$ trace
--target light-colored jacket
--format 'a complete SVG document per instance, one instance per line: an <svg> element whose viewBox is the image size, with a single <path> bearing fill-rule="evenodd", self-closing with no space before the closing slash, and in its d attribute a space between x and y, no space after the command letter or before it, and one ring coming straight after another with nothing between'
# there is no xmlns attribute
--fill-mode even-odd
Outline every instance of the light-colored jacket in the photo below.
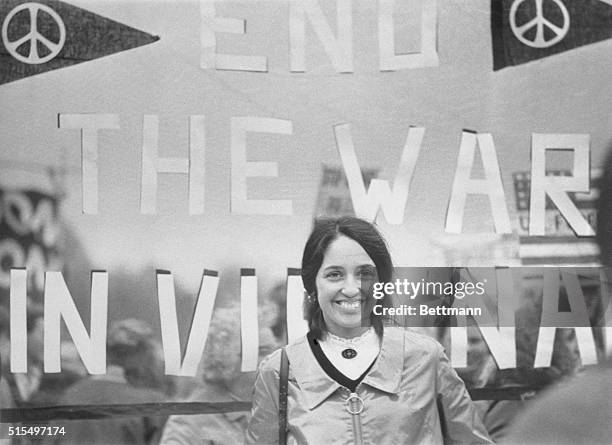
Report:
<svg viewBox="0 0 612 445"><path fill-rule="evenodd" d="M290 364L288 396L288 444L444 444L436 398L440 397L447 432L446 443L472 444L492 444L462 381L450 365L441 345L431 338L398 328L386 327L384 331L380 355L356 390L356 395L362 400L363 404L345 388L328 376L318 363L305 337L286 347ZM245 444L278 444L278 404L280 353L279 349L267 357L260 365L254 389L252 416L246 432Z"/></svg>

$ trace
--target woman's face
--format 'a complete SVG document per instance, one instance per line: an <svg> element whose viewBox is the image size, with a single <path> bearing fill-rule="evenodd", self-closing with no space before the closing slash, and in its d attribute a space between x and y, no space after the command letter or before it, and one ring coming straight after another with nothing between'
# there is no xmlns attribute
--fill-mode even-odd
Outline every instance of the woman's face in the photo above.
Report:
<svg viewBox="0 0 612 445"><path fill-rule="evenodd" d="M341 235L329 244L316 277L317 297L328 331L335 335L348 338L360 335L368 329L370 308L373 299L369 294L377 277L375 264L365 251L356 241Z"/></svg>

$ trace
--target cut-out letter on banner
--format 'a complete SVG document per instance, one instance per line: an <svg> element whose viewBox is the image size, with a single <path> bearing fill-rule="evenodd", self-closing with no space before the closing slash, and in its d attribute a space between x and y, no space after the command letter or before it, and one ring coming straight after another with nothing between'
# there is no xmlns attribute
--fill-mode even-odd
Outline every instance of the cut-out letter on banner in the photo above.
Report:
<svg viewBox="0 0 612 445"><path fill-rule="evenodd" d="M27 360L27 344L28 340L27 329L27 272L25 268L15 268L10 270L10 370L14 373L26 373L28 369Z"/></svg>
<svg viewBox="0 0 612 445"><path fill-rule="evenodd" d="M267 72L267 58L263 56L236 55L230 54L220 54L216 52L216 33L246 34L246 21L242 19L217 17L216 13L214 0L200 0L201 26L201 59L200 64L202 69L235 70L240 71L263 72Z"/></svg>
<svg viewBox="0 0 612 445"><path fill-rule="evenodd" d="M379 0L378 9L379 67L381 71L390 71L428 67L434 67L440 65L437 50L437 0L422 0L421 27L420 39L421 43L420 53L396 54L395 47L395 29L394 20L395 0Z"/></svg>
<svg viewBox="0 0 612 445"><path fill-rule="evenodd" d="M488 306L483 295L468 295L463 299L456 299L452 306L457 308L466 307L481 308L482 312L478 317L473 317L473 321L477 326L480 333L499 369L505 369L516 368L516 347L513 304L516 300L514 296L514 288L510 269L504 269L496 272L497 284L497 323L487 308ZM466 316L457 316L457 319L462 319L461 325L467 325ZM454 360L452 365L456 366ZM466 280L467 283L473 280Z"/></svg>
<svg viewBox="0 0 612 445"><path fill-rule="evenodd" d="M334 126L336 142L349 187L352 202L356 216L371 221L376 219L380 207L388 223L398 225L403 223L405 208L410 186L424 135L425 129L421 127L410 127L392 189L387 180L372 179L367 192L365 186L353 144L349 124L341 124Z"/></svg>
<svg viewBox="0 0 612 445"><path fill-rule="evenodd" d="M467 194L488 195L492 212L496 233L503 234L512 232L500 171L495 148L491 134L486 133L480 134L463 130L456 171L446 217L445 231L451 233L462 233L462 228ZM479 147L485 175L485 179L472 179L471 174L473 167L477 145Z"/></svg>
<svg viewBox="0 0 612 445"><path fill-rule="evenodd" d="M594 231L569 197L567 192L588 192L590 187L590 139L588 134L532 134L531 164L531 181L529 223L529 236L545 236L545 213L546 197L547 194L578 236L595 236ZM547 150L573 150L573 167L571 176L546 176L546 154Z"/></svg>
<svg viewBox="0 0 612 445"><path fill-rule="evenodd" d="M259 340L257 286L258 282L254 269L241 269L240 299L241 303L240 311L241 319L241 350L242 354L241 369L242 372L251 372L257 369L259 346Z"/></svg>
<svg viewBox="0 0 612 445"><path fill-rule="evenodd" d="M108 274L104 271L91 271L90 331L89 335L64 280L61 272L46 272L44 294L44 372L49 373L56 373L61 372L60 354L60 335L62 319L86 368L90 374L106 374L106 347L108 303Z"/></svg>
<svg viewBox="0 0 612 445"><path fill-rule="evenodd" d="M119 120L118 115L112 114L59 114L59 128L81 129L82 175L82 209L85 214L98 214L98 141L97 134L100 129L119 129Z"/></svg>
<svg viewBox="0 0 612 445"><path fill-rule="evenodd" d="M165 373L171 375L195 377L203 354L217 293L219 279L217 271L204 270L185 349L184 358L181 358L181 349L176 308L176 300L173 276L169 271L156 270L157 288L160 316L162 342L165 364Z"/></svg>
<svg viewBox="0 0 612 445"><path fill-rule="evenodd" d="M577 270L553 268L545 268L543 274L543 292L542 313L534 363L534 367L547 367L551 365L555 335L557 328L571 328L575 330L576 338L579 348L582 365L595 364L597 361L595 344L583 292L580 284ZM569 312L560 312L558 308L561 282L565 288L570 310Z"/></svg>
<svg viewBox="0 0 612 445"><path fill-rule="evenodd" d="M205 153L205 141L204 116L200 115L190 116L189 132L189 159L183 158L163 158L158 156L159 119L157 115L145 115L143 119L143 134L141 180L141 195L140 210L142 214L155 214L156 210L158 173L189 174L189 215L202 214L204 210Z"/></svg>
<svg viewBox="0 0 612 445"><path fill-rule="evenodd" d="M235 214L264 215L292 215L292 200L248 200L247 195L247 177L278 177L277 162L247 162L247 146L246 141L248 132L254 132L289 135L293 132L292 121L270 118L246 117L232 117L231 122L231 213Z"/></svg>
<svg viewBox="0 0 612 445"><path fill-rule="evenodd" d="M340 73L353 73L353 54L352 41L353 37L352 24L352 0L336 0L337 18L337 39L335 39L333 33L317 0L293 0L289 2L290 12L289 24L290 32L290 71L295 72L305 72L305 17L308 17L318 38L322 44L325 51L330 59L335 70Z"/></svg>
<svg viewBox="0 0 612 445"><path fill-rule="evenodd" d="M288 343L290 343L305 335L308 331L308 326L303 316L304 294L305 293L302 282L300 269L289 268L287 273L286 318Z"/></svg>

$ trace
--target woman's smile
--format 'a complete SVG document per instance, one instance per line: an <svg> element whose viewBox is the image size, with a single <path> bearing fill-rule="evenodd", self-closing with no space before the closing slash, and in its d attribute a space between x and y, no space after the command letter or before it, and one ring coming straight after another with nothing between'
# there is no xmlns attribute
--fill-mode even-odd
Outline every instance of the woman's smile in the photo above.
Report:
<svg viewBox="0 0 612 445"><path fill-rule="evenodd" d="M335 302L336 306L337 305L343 310L350 313L355 312L360 312L361 310L362 300L360 299L353 299L349 300L345 299L344 300L340 300Z"/></svg>

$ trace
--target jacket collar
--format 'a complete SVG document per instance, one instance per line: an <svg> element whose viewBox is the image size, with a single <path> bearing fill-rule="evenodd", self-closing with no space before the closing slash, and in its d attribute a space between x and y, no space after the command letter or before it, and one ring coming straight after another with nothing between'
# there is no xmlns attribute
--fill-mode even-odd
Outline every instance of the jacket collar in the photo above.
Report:
<svg viewBox="0 0 612 445"><path fill-rule="evenodd" d="M400 391L401 378L404 365L404 330L399 328L385 327L383 335L383 339L379 355L374 365L368 374L364 378L363 383L388 393L396 394Z"/></svg>
<svg viewBox="0 0 612 445"><path fill-rule="evenodd" d="M289 359L291 372L295 377L300 388L305 397L309 409L315 408L342 386L327 375L318 363L305 336L285 348ZM402 329L390 328L385 328L380 352L376 361L364 379L362 383L388 393L399 393L404 355L404 333Z"/></svg>

